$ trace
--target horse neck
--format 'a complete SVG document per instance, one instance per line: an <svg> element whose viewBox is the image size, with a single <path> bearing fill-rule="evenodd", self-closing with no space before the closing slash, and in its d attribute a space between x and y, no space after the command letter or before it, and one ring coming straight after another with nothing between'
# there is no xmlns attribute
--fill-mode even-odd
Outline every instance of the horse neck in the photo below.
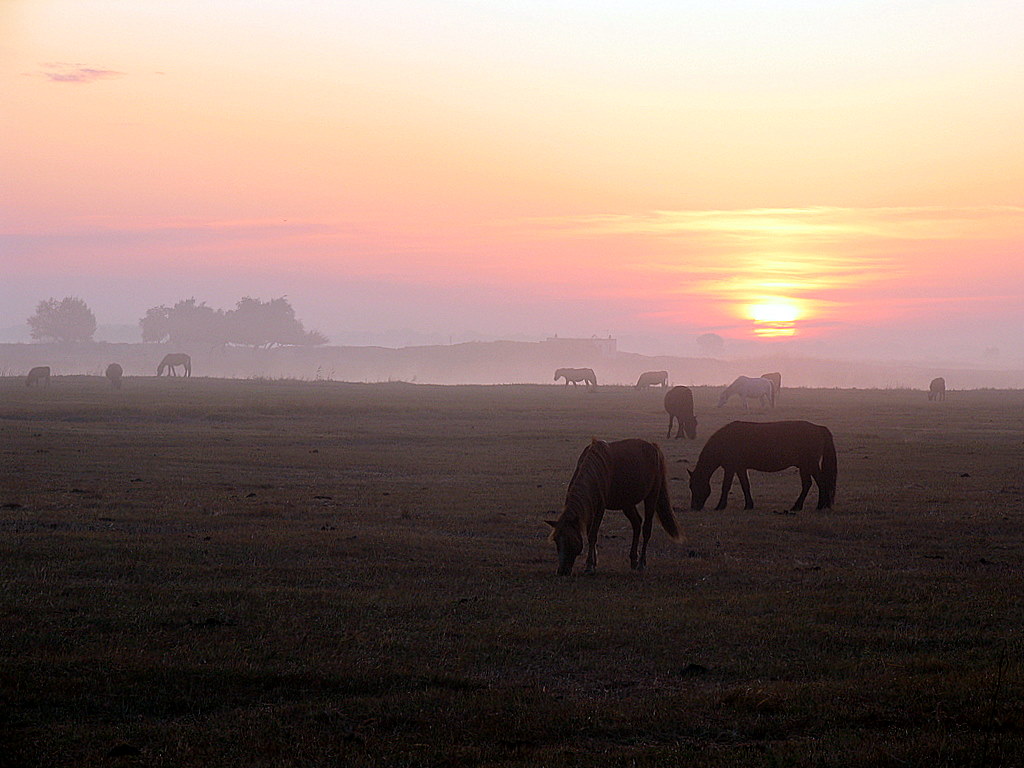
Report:
<svg viewBox="0 0 1024 768"><path fill-rule="evenodd" d="M717 457L713 446L706 445L699 455L697 463L691 473L697 477L709 478L721 464Z"/></svg>
<svg viewBox="0 0 1024 768"><path fill-rule="evenodd" d="M591 452L577 468L570 482L566 497L562 519L579 521L584 528L599 510L603 510L609 482L610 468L603 458Z"/></svg>

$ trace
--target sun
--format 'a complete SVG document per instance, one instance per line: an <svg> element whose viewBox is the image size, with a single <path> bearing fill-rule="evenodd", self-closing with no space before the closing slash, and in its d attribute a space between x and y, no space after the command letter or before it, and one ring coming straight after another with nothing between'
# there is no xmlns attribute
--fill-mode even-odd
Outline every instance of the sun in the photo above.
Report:
<svg viewBox="0 0 1024 768"><path fill-rule="evenodd" d="M748 309L749 315L755 322L773 323L778 322L793 322L801 316L800 309L793 302L786 300L772 300L750 305Z"/></svg>
<svg viewBox="0 0 1024 768"><path fill-rule="evenodd" d="M754 321L754 331L757 336L766 338L773 337L792 336L796 333L795 322L802 317L803 313L798 303L792 299L780 298L772 298L750 304L745 307L747 317Z"/></svg>

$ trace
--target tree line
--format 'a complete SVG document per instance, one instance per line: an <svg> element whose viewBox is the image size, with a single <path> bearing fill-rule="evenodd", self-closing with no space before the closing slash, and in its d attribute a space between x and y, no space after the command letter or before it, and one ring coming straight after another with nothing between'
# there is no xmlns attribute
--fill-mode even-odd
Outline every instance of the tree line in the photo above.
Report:
<svg viewBox="0 0 1024 768"><path fill-rule="evenodd" d="M175 344L203 343L214 345L232 344L268 348L278 345L322 345L329 341L320 331L307 331L286 298L280 297L264 301L258 298L244 297L237 302L235 308L227 310L213 308L192 298L179 301L172 306L162 305L150 308L139 321L143 342L169 342ZM33 315L27 319L32 339L62 342L92 342L97 326L95 315L85 302L77 297L66 297L60 300L53 298L39 302Z"/></svg>

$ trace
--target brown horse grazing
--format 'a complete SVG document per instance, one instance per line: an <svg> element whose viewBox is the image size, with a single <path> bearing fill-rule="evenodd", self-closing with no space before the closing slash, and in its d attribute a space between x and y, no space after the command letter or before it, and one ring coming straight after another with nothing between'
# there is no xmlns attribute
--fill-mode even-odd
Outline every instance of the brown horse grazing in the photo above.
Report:
<svg viewBox="0 0 1024 768"><path fill-rule="evenodd" d="M929 392L928 397L929 401L937 400L940 401L944 401L946 388L944 377L937 377L930 382Z"/></svg>
<svg viewBox="0 0 1024 768"><path fill-rule="evenodd" d="M560 378L564 378L566 387L571 383L575 386L582 381L588 386L597 386L597 381L596 376L593 370L589 368L560 368L555 371L554 380L556 381Z"/></svg>
<svg viewBox="0 0 1024 768"><path fill-rule="evenodd" d="M183 366L183 376L187 377L191 377L191 359L188 354L180 353L171 353L164 356L157 369L157 377L161 376L165 368L168 369L168 376L176 376L176 366Z"/></svg>
<svg viewBox="0 0 1024 768"><path fill-rule="evenodd" d="M813 479L818 485L818 509L831 508L835 499L837 470L836 452L832 434L828 428L805 421L785 421L762 423L734 421L721 428L710 437L700 454L695 469L690 473L691 509L701 510L711 492L710 477L719 466L725 468L721 496L715 510L725 509L733 476L738 475L745 499L744 509L754 509L747 473L748 469L766 472L777 472L792 466L799 467L802 491L791 509L801 511Z"/></svg>
<svg viewBox="0 0 1024 768"><path fill-rule="evenodd" d="M675 386L667 392L664 399L664 407L669 416L669 421L667 439L672 437L673 420L678 419L677 439L685 433L688 438L696 439L697 422L694 415L693 396L691 390L684 386Z"/></svg>
<svg viewBox="0 0 1024 768"><path fill-rule="evenodd" d="M778 372L773 372L762 374L760 378L766 379L772 383L772 394L771 403L773 407L777 400L779 392L781 388L781 374Z"/></svg>
<svg viewBox="0 0 1024 768"><path fill-rule="evenodd" d="M632 569L642 571L646 563L646 553L655 514L673 541L681 538L669 498L665 459L658 445L639 439L628 439L609 443L593 439L580 455L568 488L563 511L556 521L546 521L553 529L550 537L556 544L558 556L558 575L569 575L586 539L589 547L585 570L590 572L596 569L598 533L605 509L622 510L631 522L633 531L630 559ZM638 547L641 531L641 518L635 507L641 500L644 504L643 543L638 555Z"/></svg>
<svg viewBox="0 0 1024 768"><path fill-rule="evenodd" d="M48 387L50 383L51 370L49 366L37 366L30 369L26 379L26 386L29 387L40 384L45 387Z"/></svg>
<svg viewBox="0 0 1024 768"><path fill-rule="evenodd" d="M668 371L649 371L641 374L635 386L637 390L651 386L656 386L667 387L668 383Z"/></svg>
<svg viewBox="0 0 1024 768"><path fill-rule="evenodd" d="M122 366L116 363L112 363L107 366L105 373L105 376L110 382L112 389L117 390L121 389L123 373L123 369Z"/></svg>

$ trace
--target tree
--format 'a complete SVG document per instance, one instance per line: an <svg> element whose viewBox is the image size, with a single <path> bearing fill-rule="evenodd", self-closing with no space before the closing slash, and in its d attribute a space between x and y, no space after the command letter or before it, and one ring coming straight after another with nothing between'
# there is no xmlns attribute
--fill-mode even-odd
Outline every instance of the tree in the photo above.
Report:
<svg viewBox="0 0 1024 768"><path fill-rule="evenodd" d="M702 353L709 356L720 353L724 349L725 341L720 335L713 333L706 333L696 337L696 342Z"/></svg>
<svg viewBox="0 0 1024 768"><path fill-rule="evenodd" d="M240 344L254 347L280 345L317 345L327 343L328 339L317 331L306 331L285 297L264 301L245 296L237 304L235 309L227 311L212 308L204 302L199 303L193 298L177 302L173 307L161 306L150 308L139 322L144 342L160 342L166 340L176 344L199 342L211 344Z"/></svg>
<svg viewBox="0 0 1024 768"><path fill-rule="evenodd" d="M37 340L50 339L60 342L78 342L91 341L97 326L95 316L92 311L82 299L75 297L66 297L60 300L53 298L38 303L35 314L27 319L32 338Z"/></svg>
<svg viewBox="0 0 1024 768"><path fill-rule="evenodd" d="M226 313L229 342L256 347L262 346L269 347L276 345L317 345L327 343L327 338L317 331L306 331L301 321L296 318L294 310L285 296L265 301L244 296L237 304L235 309Z"/></svg>
<svg viewBox="0 0 1024 768"><path fill-rule="evenodd" d="M180 301L170 308L163 305L149 309L144 317L139 320L144 342L158 342L167 340L175 344L202 342L214 344L222 344L228 342L226 316L222 310L216 310L203 302L197 303L194 297L187 300Z"/></svg>

